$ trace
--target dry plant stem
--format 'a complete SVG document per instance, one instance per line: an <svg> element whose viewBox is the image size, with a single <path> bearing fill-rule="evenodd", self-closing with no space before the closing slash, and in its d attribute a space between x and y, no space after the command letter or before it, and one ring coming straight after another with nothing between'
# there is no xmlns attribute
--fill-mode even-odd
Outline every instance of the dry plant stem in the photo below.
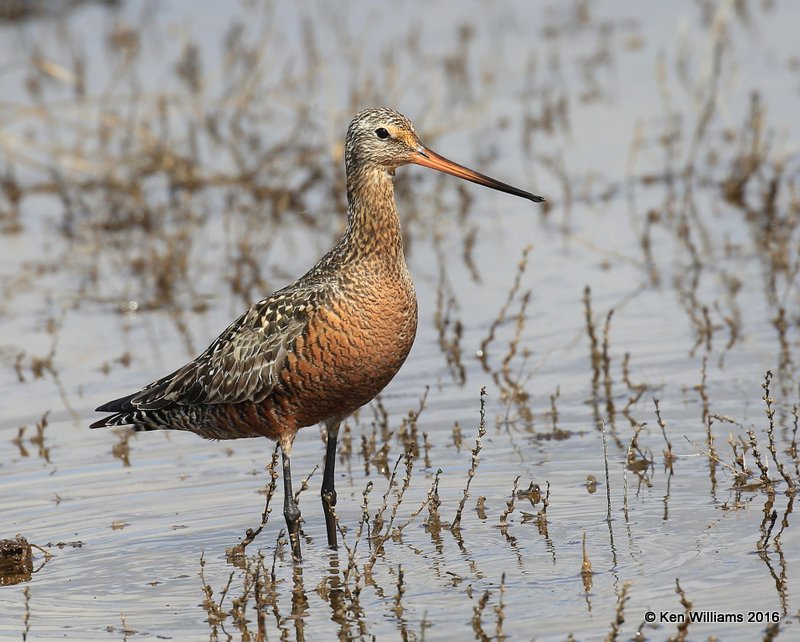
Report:
<svg viewBox="0 0 800 642"><path fill-rule="evenodd" d="M599 381L600 373L600 367L602 359L602 354L600 349L592 316L591 299L591 288L587 285L584 289L584 295L583 299L587 329L587 333L590 341L590 352L593 375L593 381L596 386Z"/></svg>
<svg viewBox="0 0 800 642"><path fill-rule="evenodd" d="M348 545L346 541L344 528L337 522L348 556L348 565L344 575L344 583L348 582L351 574L355 573L357 582L360 580L356 560L356 551L361 539L364 528L369 522L369 497L374 485L370 480L362 493L362 516L355 534L354 543L352 548Z"/></svg>
<svg viewBox="0 0 800 642"><path fill-rule="evenodd" d="M581 574L586 594L591 591L593 582L593 572L592 565L587 552L586 541L586 533L584 530L582 538L582 561Z"/></svg>
<svg viewBox="0 0 800 642"><path fill-rule="evenodd" d="M707 355L703 357L701 368L701 382L695 387L702 401L702 420L703 424L706 424L709 413L709 399L706 386L707 380L707 362L708 358Z"/></svg>
<svg viewBox="0 0 800 642"><path fill-rule="evenodd" d="M716 466L720 461L715 450L714 443L714 435L712 429L712 416L707 417L706 430L707 457L709 462L709 475L712 487L712 494L714 493L717 484L716 475Z"/></svg>
<svg viewBox="0 0 800 642"><path fill-rule="evenodd" d="M365 575L369 575L377 559L378 555L382 552L384 544L394 535L400 533L424 508L428 502L427 498L405 523L395 528L394 525L400 505L403 500L404 495L410 484L413 467L413 459L409 452L398 458L389 481L389 485L383 499L383 503L380 510L374 517L372 533L373 539L373 547L369 560L364 566ZM388 496L393 485L399 461L405 458L405 473L401 487L396 493L396 499L393 505L390 517L384 531L382 533L384 521L383 514L388 506Z"/></svg>
<svg viewBox="0 0 800 642"><path fill-rule="evenodd" d="M787 471L784 465L778 459L774 435L775 425L774 419L775 415L775 409L773 408L774 400L770 395L770 384L773 376L771 371L767 370L764 383L762 387L764 391L763 399L766 405L765 413L768 419L768 425L766 430L769 442L768 449L779 472L786 483L788 488L788 492L794 493L796 486L795 481Z"/></svg>
<svg viewBox="0 0 800 642"><path fill-rule="evenodd" d="M505 592L505 584L506 574L502 572L499 588L498 604L495 608L495 611L497 618L495 630L495 639L499 642L501 642L507 638L504 632L503 625L505 618L505 605L503 600Z"/></svg>
<svg viewBox="0 0 800 642"><path fill-rule="evenodd" d="M631 381L630 374L630 352L626 352L623 359L622 367L623 381L631 392L625 405L622 412L630 420L632 424L636 423L630 415L630 410L639 400L644 393L649 387L645 384L635 384Z"/></svg>
<svg viewBox="0 0 800 642"><path fill-rule="evenodd" d="M473 608L472 626L475 634L475 638L479 640L488 642L490 639L483 629L482 624L482 614L490 598L490 592L486 590Z"/></svg>
<svg viewBox="0 0 800 642"><path fill-rule="evenodd" d="M757 544L757 549L761 552L766 551L769 541L777 519L777 511L773 509L775 496L774 493L768 493L764 506L762 510L764 515L760 527L762 535Z"/></svg>
<svg viewBox="0 0 800 642"><path fill-rule="evenodd" d="M432 463L430 457L430 452L431 446L428 433L423 431L424 462L424 466L428 469L432 467Z"/></svg>
<svg viewBox="0 0 800 642"><path fill-rule="evenodd" d="M442 471L439 469L436 474L424 501L420 503L419 507L414 511L410 515L405 521L394 527L392 531L388 533L386 538L398 536L413 522L426 507L430 508L438 502L438 492L439 478Z"/></svg>
<svg viewBox="0 0 800 642"><path fill-rule="evenodd" d="M40 570L48 561L54 557L54 555L45 549L38 545L34 543L30 543L31 548L35 548L44 555L44 559L41 565L36 570Z"/></svg>
<svg viewBox="0 0 800 642"><path fill-rule="evenodd" d="M627 495L628 487L628 476L629 462L631 462L634 457L634 443L636 439L636 435L633 435L626 452L625 464L623 468L623 512L626 522L628 521L628 499Z"/></svg>
<svg viewBox="0 0 800 642"><path fill-rule="evenodd" d="M487 336L482 340L478 354L485 371L489 373L488 358L488 346L494 340L497 329L505 320L510 306L520 288L521 283L521 279L527 267L528 255L533 246L529 245L523 249L522 257L519 262L517 272L507 298L500 310L497 317L492 323L489 329Z"/></svg>
<svg viewBox="0 0 800 642"><path fill-rule="evenodd" d="M781 538L783 533L788 526L788 517L792 512L794 499L794 495L789 495L788 501L784 511L780 529L773 539L773 545L774 551L777 555L780 566L780 575L775 572L770 561L770 556L766 551L766 542L769 536L769 533L765 534L764 542L764 546L759 549L759 557L766 565L775 583L775 586L781 602L781 607L784 615L788 614L789 610L788 603L788 597L787 562L781 546ZM770 533L774 525L774 520L777 519L777 511L773 511L774 515L773 521L770 525Z"/></svg>
<svg viewBox="0 0 800 642"><path fill-rule="evenodd" d="M38 456L43 459L48 463L50 463L50 448L45 446L45 431L48 425L48 417L51 411L47 410L42 416L36 426L36 435L29 440L31 444L37 446L38 452Z"/></svg>
<svg viewBox="0 0 800 642"><path fill-rule="evenodd" d="M558 415L557 400L560 395L560 386L557 386L555 394L550 394L550 406L551 404L550 412L552 423L552 430L553 434L558 434Z"/></svg>
<svg viewBox="0 0 800 642"><path fill-rule="evenodd" d="M583 299L587 332L590 343L590 361L592 370L591 391L592 389L591 398L594 418L597 425L601 424L601 418L599 408L599 387L602 358L602 353L600 349L592 313L591 302L591 288L587 285L584 289L584 295Z"/></svg>
<svg viewBox="0 0 800 642"><path fill-rule="evenodd" d="M688 634L688 630L691 620L690 614L692 610L693 605L687 598L680 584L678 579L676 579L676 593L681 597L680 602L685 611L685 617L682 622L678 623L676 635L669 638L669 642L684 642Z"/></svg>
<svg viewBox="0 0 800 642"><path fill-rule="evenodd" d="M281 528L276 539L276 544L273 549L272 562L269 575L268 593L265 597L265 602L271 604L276 623L280 630L283 618L280 613L277 592L276 570L277 560L280 553L282 556L282 550L285 543L284 537L285 529Z"/></svg>
<svg viewBox="0 0 800 642"><path fill-rule="evenodd" d="M26 586L23 590L24 598L24 612L23 621L24 627L22 635L23 642L27 640L28 635L30 632L30 588Z"/></svg>
<svg viewBox="0 0 800 642"><path fill-rule="evenodd" d="M429 516L428 525L430 527L440 528L440 524L441 518L438 510L441 504L441 500L438 492L440 477L443 471L440 467L436 472L431 488L428 494L428 499L427 504Z"/></svg>
<svg viewBox="0 0 800 642"><path fill-rule="evenodd" d="M780 542L783 532L787 529L789 525L788 520L789 515L793 513L794 496L790 495L785 509L783 514L780 531L778 533L775 537L774 540L776 547L780 547Z"/></svg>
<svg viewBox="0 0 800 642"><path fill-rule="evenodd" d="M476 226L468 231L464 238L462 256L465 265L469 271L471 277L476 284L481 284L482 282L478 268L474 260L473 252L480 229ZM468 208L472 200L471 194L463 190L463 185L458 187L460 193L469 199Z"/></svg>
<svg viewBox="0 0 800 642"><path fill-rule="evenodd" d="M360 540L363 525L363 521L359 524L359 528L357 532L353 546L351 547L347 540L347 534L343 526L342 526L337 519L336 524L340 534L347 556L348 563L343 575L343 583L348 585L351 575L353 575L357 583L361 581L361 576L358 571L358 567L356 555L356 549Z"/></svg>
<svg viewBox="0 0 800 642"><path fill-rule="evenodd" d="M453 311L457 306L456 298L451 294L445 294L446 281L445 270L445 262L441 251L437 251L437 259L439 263L440 276L436 299L436 306L434 316L434 324L437 330L439 347L441 351L445 356L449 369L455 381L461 384L466 382L466 370L462 361L462 354L461 341L463 334L463 324L457 317L454 322L451 318ZM447 332L452 323L452 339L448 338Z"/></svg>
<svg viewBox="0 0 800 642"><path fill-rule="evenodd" d="M311 479L318 469L320 465L315 465L311 472L305 477L301 483L299 488L294 494L295 502L298 502L301 494L303 492L309 488L309 483Z"/></svg>
<svg viewBox="0 0 800 642"><path fill-rule="evenodd" d="M397 618L401 619L404 612L404 608L402 604L402 597L405 591L404 580L404 574L402 565L398 565L397 574L396 593L394 597L394 613Z"/></svg>
<svg viewBox="0 0 800 642"><path fill-rule="evenodd" d="M630 586L630 582L624 582L617 596L617 602L615 614L615 617L611 624L611 629L604 639L604 642L614 642L617 640L621 627L625 620L624 615L624 609L628 598L627 594Z"/></svg>
<svg viewBox="0 0 800 642"><path fill-rule="evenodd" d="M608 452L606 434L605 423L601 421L601 431L603 447L604 465L606 485L607 507L607 516L606 520L609 525L611 524L611 499L610 480L608 460Z"/></svg>
<svg viewBox="0 0 800 642"><path fill-rule="evenodd" d="M665 467L668 467L671 471L673 462L676 458L674 454L673 455L672 445L666 434L666 425L662 418L658 399L654 397L653 400L655 407L655 411L657 422L667 446L666 450L664 451Z"/></svg>
<svg viewBox="0 0 800 642"><path fill-rule="evenodd" d="M381 505L374 515L372 522L372 533L373 537L377 536L383 527L384 521L384 514L388 507L388 499L395 482L398 466L405 456L402 454L397 457L388 481L387 488L383 496Z"/></svg>
<svg viewBox="0 0 800 642"><path fill-rule="evenodd" d="M439 472L435 477L426 498L411 514L406 521L394 526L395 521L399 507L402 502L404 494L410 484L410 479L413 466L413 459L405 454L406 464L406 471L401 488L396 493L396 498L388 524L383 532L383 514L388 506L386 499L388 492L384 496L384 503L380 511L375 515L372 533L372 549L369 559L363 566L364 577L371 578L373 568L378 556L382 551L385 544L390 538L399 538L402 533L419 515L425 508L430 506L435 500L439 482ZM368 515L367 508L367 490L364 495L363 512L365 519ZM356 537L356 546L361 534L361 524ZM352 550L352 562L354 565L355 545ZM394 478L397 468L396 464L392 478ZM351 550L347 548L349 555ZM348 575L350 570L348 565Z"/></svg>
<svg viewBox="0 0 800 642"><path fill-rule="evenodd" d="M797 435L800 422L800 408L798 404L794 404L792 410L793 425L792 428L792 440L788 452L795 465L795 474L800 480L800 457L798 457L797 439Z"/></svg>
<svg viewBox="0 0 800 642"><path fill-rule="evenodd" d="M467 478L462 497L457 508L456 514L451 526L451 531L458 529L460 525L464 508L469 495L469 490L472 480L476 473L479 462L479 454L482 448L482 439L485 435L486 431L485 418L485 406L486 388L482 387L480 393L480 417L478 431L478 435L472 453L471 465L467 474Z"/></svg>
<svg viewBox="0 0 800 642"><path fill-rule="evenodd" d="M550 490L550 485L549 480L545 480L546 488L545 494L542 498L542 508L538 511L537 515L541 517L546 517L546 513L549 506Z"/></svg>
<svg viewBox="0 0 800 642"><path fill-rule="evenodd" d="M761 642L772 642L777 639L779 634L781 630L780 623L771 623L765 628L765 632Z"/></svg>
<svg viewBox="0 0 800 642"><path fill-rule="evenodd" d="M714 461L725 467L730 471L734 478L736 487L742 487L753 474L752 470L746 465L744 447L740 450L739 446L743 444L737 442L732 435L729 435L728 442L732 449L733 453L733 464L728 464L717 457ZM723 421L729 421L741 427L739 423L727 418L716 415L712 415L709 417ZM715 453L705 453L710 457L716 457Z"/></svg>
<svg viewBox="0 0 800 642"><path fill-rule="evenodd" d="M515 478L510 499L506 503L506 507L500 517L499 523L501 530L505 530L507 527L508 517L512 514L515 509L515 501L517 493L519 480L521 476L519 475Z"/></svg>
<svg viewBox="0 0 800 642"><path fill-rule="evenodd" d="M611 359L609 355L609 342L610 324L613 316L614 310L610 309L607 314L605 324L603 330L602 355L603 382L606 399L606 409L609 422L612 428L612 436L614 433L614 428L615 406L613 400L612 380L610 372Z"/></svg>
<svg viewBox="0 0 800 642"><path fill-rule="evenodd" d="M387 527L387 534L390 534L400 506L406 490L410 487L411 475L413 470L414 458L409 454L404 455L405 463L405 472L401 488L396 494L396 500L392 507L388 526Z"/></svg>
<svg viewBox="0 0 800 642"><path fill-rule="evenodd" d="M266 598L267 592L267 576L264 564L264 557L263 553L259 553L255 577L255 585L254 589L255 595L255 604L257 628L257 640L267 640L266 625L266 613L268 606L268 602Z"/></svg>
<svg viewBox="0 0 800 642"><path fill-rule="evenodd" d="M214 601L213 596L213 590L207 583L205 579L204 570L205 565L204 552L202 552L200 559L200 576L203 589L204 598L202 606L208 617L208 622L214 631L227 617L228 613L221 607L233 578L234 572L230 574L227 585L224 588L218 601Z"/></svg>
<svg viewBox="0 0 800 642"><path fill-rule="evenodd" d="M760 479L765 488L774 493L774 486L769 474L768 466L762 459L754 431L747 430L747 433L752 452L753 457L760 472Z"/></svg>
<svg viewBox="0 0 800 642"><path fill-rule="evenodd" d="M402 438L404 443L405 451L411 454L412 457L416 457L419 449L418 444L418 423L421 413L425 410L427 398L431 387L426 385L425 390L420 399L418 408L415 410L410 410L404 419L399 434Z"/></svg>
<svg viewBox="0 0 800 642"><path fill-rule="evenodd" d="M609 541L615 565L616 563L616 554L611 515L612 515L611 502L610 477L609 473L607 441L605 423L601 421L601 431L603 447L606 487L607 509L607 515L606 520L609 532Z"/></svg>
<svg viewBox="0 0 800 642"><path fill-rule="evenodd" d="M246 547L253 542L258 535L262 532L268 521L269 515L271 511L270 504L276 490L278 474L277 469L279 446L280 445L276 444L272 457L267 469L270 476L270 481L266 493L265 505L260 524L255 530L250 528L246 530L245 536L240 543L226 550L229 560L240 558L244 556ZM307 485L308 478L303 483Z"/></svg>
<svg viewBox="0 0 800 642"><path fill-rule="evenodd" d="M232 598L229 613L232 622L241 635L243 639L249 638L249 633L247 627L247 619L246 614L247 606L253 586L251 568L249 561L242 576L242 582L241 595Z"/></svg>
<svg viewBox="0 0 800 642"><path fill-rule="evenodd" d="M521 385L512 377L511 370L511 363L517 352L524 328L526 310L530 301L531 291L527 290L523 295L520 304L520 308L516 317L515 330L514 336L510 342L508 351L503 359L501 370L506 384L515 392Z"/></svg>

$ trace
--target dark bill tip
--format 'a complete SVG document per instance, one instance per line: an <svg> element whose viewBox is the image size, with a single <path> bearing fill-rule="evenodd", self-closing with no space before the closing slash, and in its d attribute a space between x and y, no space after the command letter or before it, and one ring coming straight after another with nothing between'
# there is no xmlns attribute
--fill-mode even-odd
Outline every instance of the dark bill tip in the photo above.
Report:
<svg viewBox="0 0 800 642"><path fill-rule="evenodd" d="M536 203L546 200L541 196L528 192L507 184L458 164L424 147L420 146L411 162L416 164L438 170L487 187L524 198Z"/></svg>

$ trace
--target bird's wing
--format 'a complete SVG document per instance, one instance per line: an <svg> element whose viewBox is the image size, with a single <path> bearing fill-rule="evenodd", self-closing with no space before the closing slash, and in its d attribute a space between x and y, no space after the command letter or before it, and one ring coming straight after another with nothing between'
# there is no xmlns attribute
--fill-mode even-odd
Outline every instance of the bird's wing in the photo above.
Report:
<svg viewBox="0 0 800 642"><path fill-rule="evenodd" d="M175 406L261 401L269 395L277 382L281 370L296 338L304 332L310 315L324 293L320 287L280 291L255 304L224 331L199 357L170 375L147 386L138 393L126 399L131 409L154 410Z"/></svg>

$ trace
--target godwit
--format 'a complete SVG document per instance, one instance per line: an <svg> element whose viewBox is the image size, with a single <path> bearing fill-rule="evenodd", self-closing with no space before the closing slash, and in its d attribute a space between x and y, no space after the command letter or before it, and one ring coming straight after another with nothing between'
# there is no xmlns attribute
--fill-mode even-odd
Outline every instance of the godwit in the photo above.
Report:
<svg viewBox="0 0 800 642"><path fill-rule="evenodd" d="M92 424L92 428L130 424L138 431L165 429L190 431L209 439L267 437L278 441L282 452L285 515L294 559L300 559L300 512L293 495L290 462L291 449L298 429L323 422L327 429L327 446L321 493L329 547L336 547L334 471L338 430L343 419L374 398L396 374L410 351L417 328L417 299L403 253L400 225L394 200L392 176L398 167L412 162L539 203L543 198L516 188L452 162L422 145L410 120L387 107L360 111L348 126L345 149L348 220L344 237L301 278L257 303L236 320L195 360L135 393L97 407L98 412L116 413Z"/></svg>

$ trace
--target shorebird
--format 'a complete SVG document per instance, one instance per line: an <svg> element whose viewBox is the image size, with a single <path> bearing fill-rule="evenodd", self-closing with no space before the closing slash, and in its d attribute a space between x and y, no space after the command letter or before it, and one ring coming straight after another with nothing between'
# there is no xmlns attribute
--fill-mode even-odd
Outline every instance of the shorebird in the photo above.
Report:
<svg viewBox="0 0 800 642"><path fill-rule="evenodd" d="M347 203L347 227L342 239L301 278L251 306L193 361L132 394L101 405L97 411L113 414L92 424L91 428L131 424L137 432L162 429L187 431L215 440L261 437L277 440L281 449L284 496L284 513L294 558L300 560L300 512L292 492L291 451L297 431L303 427L324 423L328 432L321 494L329 547L337 547L334 476L337 438L341 422L376 396L397 373L410 351L417 330L417 302L412 280L404 258L400 225L393 194L393 178L396 168L412 162L539 203L543 198L493 179L440 156L421 143L410 120L389 108L372 108L358 113L348 127L345 148Z"/></svg>

